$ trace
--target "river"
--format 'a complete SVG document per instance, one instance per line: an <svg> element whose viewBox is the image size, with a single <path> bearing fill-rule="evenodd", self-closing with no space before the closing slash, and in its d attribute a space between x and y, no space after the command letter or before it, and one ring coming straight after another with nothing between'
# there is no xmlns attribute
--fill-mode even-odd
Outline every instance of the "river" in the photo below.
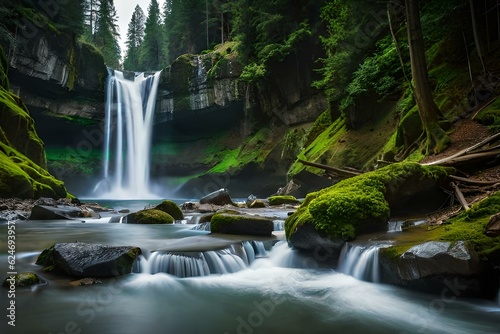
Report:
<svg viewBox="0 0 500 334"><path fill-rule="evenodd" d="M138 246L145 250L153 250L204 238L210 232L191 230L191 225L133 225L108 223L108 217L99 220L45 221L20 221L16 223L16 268L18 272L35 271L51 283L29 289L17 288L15 297L16 313L15 328L7 324L8 318L3 314L0 326L1 333L92 333L127 334L188 333L372 333L500 333L500 306L493 301L461 300L452 295L431 295L409 291L398 287L360 281L348 275L329 269L317 269L313 259L303 260L282 241L275 244L265 257L258 258L247 267L235 273L210 275L201 277L180 278L164 273L150 274L137 272L117 278L101 279L102 284L77 287L68 286L69 280L45 273L34 262L41 251L56 242L72 242L76 241L120 245ZM0 227L1 264L7 264L6 242L7 224ZM2 310L6 314L7 289L2 289ZM8 270L2 265L4 276Z"/></svg>

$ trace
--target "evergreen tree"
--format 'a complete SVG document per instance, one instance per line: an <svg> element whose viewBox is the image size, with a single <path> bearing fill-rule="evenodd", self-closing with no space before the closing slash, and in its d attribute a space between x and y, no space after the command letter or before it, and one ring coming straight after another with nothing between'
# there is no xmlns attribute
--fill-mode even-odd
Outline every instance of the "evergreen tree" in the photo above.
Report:
<svg viewBox="0 0 500 334"><path fill-rule="evenodd" d="M136 71L140 70L140 48L144 38L145 31L145 16L143 11L139 5L136 5L134 12L128 26L126 46L127 46L126 55L124 61L124 69L127 70Z"/></svg>
<svg viewBox="0 0 500 334"><path fill-rule="evenodd" d="M94 43L94 38L96 30L96 24L101 0L84 0L83 5L83 14L84 30L83 37L87 42Z"/></svg>
<svg viewBox="0 0 500 334"><path fill-rule="evenodd" d="M118 41L119 35L116 11L113 0L101 0L96 25L95 37L94 39L96 47L102 52L106 65L115 68L119 68L121 55Z"/></svg>
<svg viewBox="0 0 500 334"><path fill-rule="evenodd" d="M166 44L164 36L164 28L162 24L162 19L160 9L157 0L151 0L148 10L148 14L145 25L144 34L144 39L141 47L140 62L142 70L159 70L164 68L167 63L166 48Z"/></svg>

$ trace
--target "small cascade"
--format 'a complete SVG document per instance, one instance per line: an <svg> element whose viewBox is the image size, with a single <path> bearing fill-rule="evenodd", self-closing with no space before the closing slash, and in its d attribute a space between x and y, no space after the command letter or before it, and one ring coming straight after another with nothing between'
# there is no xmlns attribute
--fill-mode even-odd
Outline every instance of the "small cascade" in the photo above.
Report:
<svg viewBox="0 0 500 334"><path fill-rule="evenodd" d="M194 225L191 229L191 230L206 231L210 232L210 222L202 222L204 223L199 223Z"/></svg>
<svg viewBox="0 0 500 334"><path fill-rule="evenodd" d="M388 224L388 231L389 233L398 232L402 232L402 228L404 223L404 221L389 221Z"/></svg>
<svg viewBox="0 0 500 334"><path fill-rule="evenodd" d="M152 129L160 71L149 75L142 73L126 73L110 69L106 87L105 122L104 133L103 180L96 185L94 192L97 196L104 198L122 198L133 199L156 198L149 190L149 181L150 175L149 166Z"/></svg>
<svg viewBox="0 0 500 334"><path fill-rule="evenodd" d="M283 220L275 220L273 221L274 225L274 231L284 231L284 227L285 221Z"/></svg>
<svg viewBox="0 0 500 334"><path fill-rule="evenodd" d="M193 83L192 91L190 98L190 104L191 110L197 110L207 108L209 105L209 101L207 85L207 73L205 68L203 64L201 56L196 57L195 79Z"/></svg>
<svg viewBox="0 0 500 334"><path fill-rule="evenodd" d="M352 276L363 281L376 282L380 282L380 273L379 252L380 248L387 247L388 245L375 244L373 245L354 245L347 242L340 253L338 271Z"/></svg>
<svg viewBox="0 0 500 334"><path fill-rule="evenodd" d="M256 258L268 256L263 243L259 241L245 241L238 244L234 244L224 249L211 251L195 252L165 252L157 251L150 254L148 258L140 256L134 267L134 272L154 274L159 273L167 273L182 278L204 276L212 274L222 274L233 273L247 268Z"/></svg>

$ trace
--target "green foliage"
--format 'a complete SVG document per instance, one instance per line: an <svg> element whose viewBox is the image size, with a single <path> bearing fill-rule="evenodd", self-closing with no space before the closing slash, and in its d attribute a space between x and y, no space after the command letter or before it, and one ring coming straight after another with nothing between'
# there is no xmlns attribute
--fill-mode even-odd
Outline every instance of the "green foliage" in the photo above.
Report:
<svg viewBox="0 0 500 334"><path fill-rule="evenodd" d="M306 132L302 127L297 129L291 129L288 131L283 139L282 159L295 159L298 154L303 147L306 136Z"/></svg>
<svg viewBox="0 0 500 334"><path fill-rule="evenodd" d="M163 69L167 64L167 58L164 40L165 31L162 22L160 10L157 0L151 0L148 10L148 14L146 19L144 31L144 38L140 47L140 63L142 70L146 70L150 71Z"/></svg>
<svg viewBox="0 0 500 334"><path fill-rule="evenodd" d="M305 139L304 146L308 146L323 132L332 124L332 118L330 109L328 109L322 113L315 121L309 131L307 135L307 138Z"/></svg>
<svg viewBox="0 0 500 334"><path fill-rule="evenodd" d="M156 206L155 209L163 211L167 213L172 216L175 220L180 220L184 219L184 216L181 210L178 205L173 202L169 200L166 200Z"/></svg>
<svg viewBox="0 0 500 334"><path fill-rule="evenodd" d="M314 162L319 160L323 154L337 142L340 136L342 136L346 131L345 119L339 118L327 127L321 134L316 137L313 142L302 150L297 157L297 159ZM288 174L289 178L297 174L301 171L306 168L304 165L297 161L290 167ZM328 123L328 118L322 120L323 124ZM313 167L307 167L308 169Z"/></svg>
<svg viewBox="0 0 500 334"><path fill-rule="evenodd" d="M98 17L96 23L95 32L93 39L94 44L101 52L104 58L105 64L108 66L116 69L120 67L121 52L118 40L120 36L119 35L116 10L114 6L113 0L101 0L99 6Z"/></svg>
<svg viewBox="0 0 500 334"><path fill-rule="evenodd" d="M167 213L158 209L144 209L146 210L141 210L137 212L129 214L127 217L127 223L130 224L170 224L174 223L174 218Z"/></svg>
<svg viewBox="0 0 500 334"><path fill-rule="evenodd" d="M258 82L260 80L266 76L266 68L264 64L258 64L253 62L245 66L240 76L240 79L245 82L252 83Z"/></svg>
<svg viewBox="0 0 500 334"><path fill-rule="evenodd" d="M307 195L305 200L296 212L285 221L285 229L288 240L300 225L311 224L316 230L333 238L340 238L344 240L350 240L363 231L374 230L376 226L384 226L389 218L390 212L388 197L395 196L399 189L407 180L414 179L422 181L427 180L437 182L447 176L446 170L440 167L424 166L413 163L398 163L342 181L328 188Z"/></svg>

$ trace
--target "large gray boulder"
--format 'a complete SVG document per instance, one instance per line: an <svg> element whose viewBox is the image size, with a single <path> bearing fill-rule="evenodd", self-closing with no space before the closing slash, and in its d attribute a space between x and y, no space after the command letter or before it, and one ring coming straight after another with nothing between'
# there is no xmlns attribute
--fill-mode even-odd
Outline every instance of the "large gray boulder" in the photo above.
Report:
<svg viewBox="0 0 500 334"><path fill-rule="evenodd" d="M62 205L58 206L35 205L32 209L29 219L32 220L47 220L70 219L85 217L82 211L79 207Z"/></svg>
<svg viewBox="0 0 500 334"><path fill-rule="evenodd" d="M235 205L231 198L230 194L228 189L222 188L218 190L208 194L201 198L199 203L202 204L211 204L218 205L222 206L227 204L231 205Z"/></svg>
<svg viewBox="0 0 500 334"><path fill-rule="evenodd" d="M481 266L479 257L472 247L467 244L463 241L459 241L452 245L451 242L442 242L432 241L414 246L400 256L398 268L398 273L402 280L414 280L432 276L445 275L454 275L469 276L479 274Z"/></svg>
<svg viewBox="0 0 500 334"><path fill-rule="evenodd" d="M141 252L141 248L130 246L111 246L76 242L74 243L57 243L49 249L44 250L37 260L36 264L43 265L46 267L51 266L71 276L80 277L106 277L117 276L130 273L135 259Z"/></svg>

